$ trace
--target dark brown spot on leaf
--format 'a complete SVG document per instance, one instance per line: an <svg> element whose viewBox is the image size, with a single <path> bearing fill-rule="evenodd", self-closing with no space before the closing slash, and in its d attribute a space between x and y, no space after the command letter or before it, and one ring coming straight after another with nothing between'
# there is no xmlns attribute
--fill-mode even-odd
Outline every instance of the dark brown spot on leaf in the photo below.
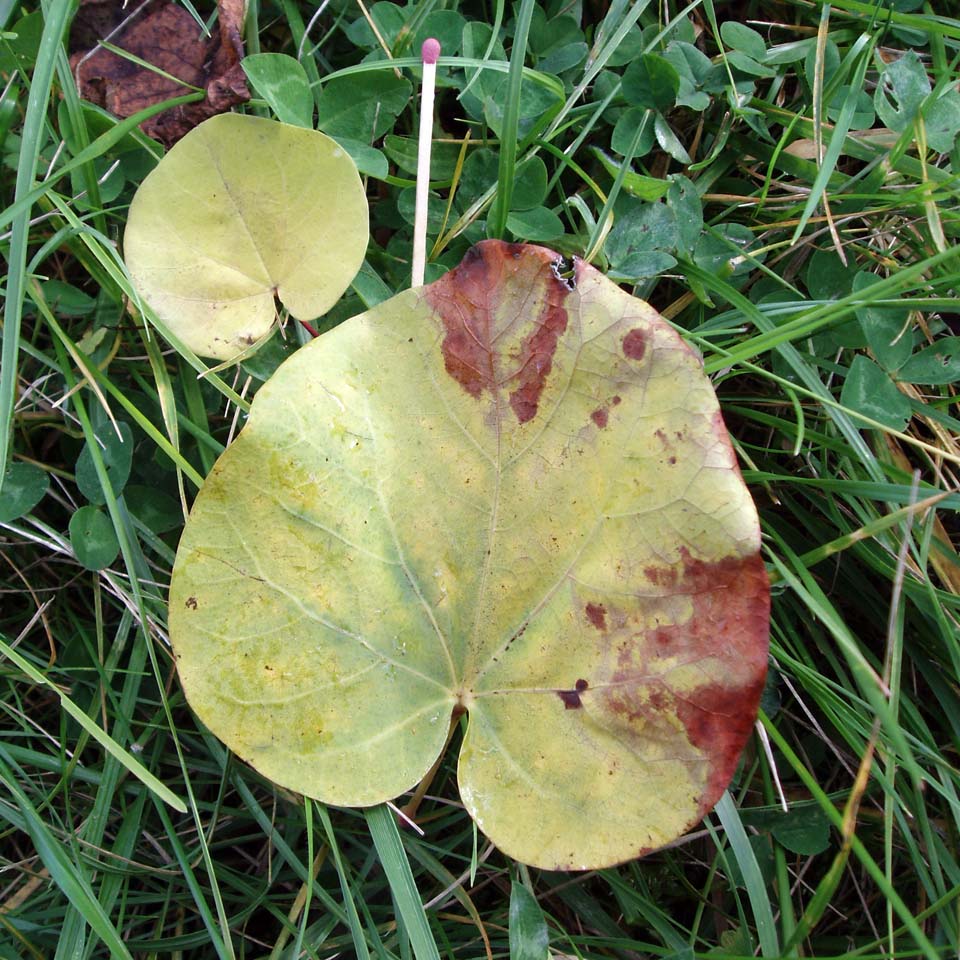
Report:
<svg viewBox="0 0 960 960"><path fill-rule="evenodd" d="M598 428L602 429L606 427L608 422L608 410L604 407L599 407L591 413L591 419Z"/></svg>
<svg viewBox="0 0 960 960"><path fill-rule="evenodd" d="M185 607L196 611L198 605L196 597L192 596L185 601Z"/></svg>
<svg viewBox="0 0 960 960"><path fill-rule="evenodd" d="M632 330L627 333L623 340L623 349L625 356L631 359L638 360L642 360L645 354L646 346L646 333L642 330L638 328Z"/></svg>
<svg viewBox="0 0 960 960"><path fill-rule="evenodd" d="M598 630L602 631L606 630L606 608L601 604L596 604L591 602L586 605L585 610L586 615L591 624Z"/></svg>
<svg viewBox="0 0 960 960"><path fill-rule="evenodd" d="M557 690L556 692L564 704L565 709L579 709L582 705L580 694L587 690L589 685L587 681L583 679L578 679L573 690Z"/></svg>

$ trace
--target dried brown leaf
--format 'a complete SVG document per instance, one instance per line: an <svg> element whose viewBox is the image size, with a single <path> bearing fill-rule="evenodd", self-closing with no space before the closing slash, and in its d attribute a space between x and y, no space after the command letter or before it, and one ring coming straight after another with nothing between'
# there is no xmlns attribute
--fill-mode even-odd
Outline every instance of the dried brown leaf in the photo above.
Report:
<svg viewBox="0 0 960 960"><path fill-rule="evenodd" d="M162 112L141 125L143 131L169 147L205 119L248 100L250 96L240 62L243 56L242 35L244 0L219 0L219 33L207 37L190 14L182 8L167 2L145 3L128 13L117 0L85 0L76 16L71 33L75 50L70 59L82 97L124 118L155 104L191 92L191 88L205 89L205 99ZM100 46L104 40L164 72L158 73Z"/></svg>

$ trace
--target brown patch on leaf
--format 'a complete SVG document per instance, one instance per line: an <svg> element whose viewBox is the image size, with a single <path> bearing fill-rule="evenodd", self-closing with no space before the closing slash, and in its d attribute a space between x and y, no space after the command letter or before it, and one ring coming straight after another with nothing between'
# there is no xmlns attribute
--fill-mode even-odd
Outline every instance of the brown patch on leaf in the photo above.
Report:
<svg viewBox="0 0 960 960"><path fill-rule="evenodd" d="M567 290L566 285L554 277L555 282L564 293L559 294L554 290L549 291L555 296L548 295L540 318L538 329L522 343L517 359L522 363L518 375L521 384L510 393L510 404L520 423L528 422L536 415L540 398L547 378L552 368L552 359L560 336L566 328L568 319L566 309L562 306Z"/></svg>
<svg viewBox="0 0 960 960"><path fill-rule="evenodd" d="M678 577L678 572L676 568L672 566L660 566L650 565L644 568L644 574L649 581L657 586L666 587L672 587L676 584Z"/></svg>
<svg viewBox="0 0 960 960"><path fill-rule="evenodd" d="M591 419L598 428L602 429L606 427L608 423L608 412L606 407L599 407L591 413Z"/></svg>
<svg viewBox="0 0 960 960"><path fill-rule="evenodd" d="M586 615L591 624L597 629L602 631L606 630L606 608L601 604L596 604L591 602L586 605L585 610Z"/></svg>
<svg viewBox="0 0 960 960"><path fill-rule="evenodd" d="M628 332L625 336L622 344L624 353L628 358L636 360L642 360L645 354L646 348L646 333L641 329L637 328Z"/></svg>
<svg viewBox="0 0 960 960"><path fill-rule="evenodd" d="M521 425L535 418L559 339L566 329L568 318L564 303L571 290L555 273L556 255L544 248L492 240L481 242L469 250L460 265L424 290L425 300L443 324L444 338L441 345L446 372L470 395L479 399L484 390L496 395L501 389L509 389L509 405ZM540 305L529 332L520 327L521 305L528 302Z"/></svg>
<svg viewBox="0 0 960 960"><path fill-rule="evenodd" d="M219 31L207 37L192 16L182 7L162 0L129 10L115 0L84 0L72 26L70 62L82 97L120 117L128 117L151 106L192 92L191 86L205 90L205 99L163 111L141 124L143 131L169 147L201 122L251 98L240 62L243 56L242 40L243 0L221 0L219 4ZM98 45L103 40L164 71L175 79L160 75Z"/></svg>
<svg viewBox="0 0 960 960"><path fill-rule="evenodd" d="M700 802L700 809L703 814L714 805L728 785L735 771L738 759L752 730L764 685L764 676L759 676L754 682L744 687L730 688L721 681L699 687L689 699L677 698L677 712L691 743L713 759L705 793Z"/></svg>
<svg viewBox="0 0 960 960"><path fill-rule="evenodd" d="M746 558L732 557L712 563L696 559L682 547L679 563L670 567L645 566L645 579L662 589L664 596L689 596L693 607L691 618L684 623L629 629L636 641L619 643L613 652L617 662L604 695L606 708L623 719L630 728L642 727L646 731L660 730L663 737L670 737L670 716L680 723L689 743L704 756L704 789L699 799L697 820L714 806L731 779L755 720L766 675L769 610L769 583L762 560L757 553ZM661 658L670 658L682 666L711 661L703 683L690 689L672 686L669 671L658 671L652 666Z"/></svg>
<svg viewBox="0 0 960 960"><path fill-rule="evenodd" d="M492 390L495 384L492 351L490 347L490 314L484 285L488 280L490 268L483 254L482 246L478 245L470 249L458 266L428 288L426 294L428 304L441 317L446 333L442 346L446 372L471 395L478 398L485 387Z"/></svg>

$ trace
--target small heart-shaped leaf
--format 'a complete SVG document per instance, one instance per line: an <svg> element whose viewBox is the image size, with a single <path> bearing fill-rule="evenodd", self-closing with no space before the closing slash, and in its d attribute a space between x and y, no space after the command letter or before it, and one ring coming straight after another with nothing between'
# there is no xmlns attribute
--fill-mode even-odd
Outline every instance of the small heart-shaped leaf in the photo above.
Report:
<svg viewBox="0 0 960 960"><path fill-rule="evenodd" d="M44 497L49 487L49 475L43 470L32 464L15 462L8 465L0 490L0 522L10 522L30 512Z"/></svg>
<svg viewBox="0 0 960 960"><path fill-rule="evenodd" d="M297 318L307 320L325 313L342 295L362 263L368 239L368 213L364 191L355 165L343 148L321 133L250 116L224 114L205 121L180 141L142 183L131 205L125 241L125 260L137 290L176 337L198 354L231 361L268 334L276 319L275 297Z"/></svg>
<svg viewBox="0 0 960 960"><path fill-rule="evenodd" d="M95 442L114 496L120 496L129 478L132 466L133 454L133 433L128 423L120 422L117 426L119 433L110 427L102 431L102 435ZM93 504L103 505L108 501L98 473L89 441L81 450L75 466L77 484L82 494Z"/></svg>
<svg viewBox="0 0 960 960"><path fill-rule="evenodd" d="M307 74L301 63L289 55L277 53L260 53L245 57L241 65L248 79L257 91L266 101L278 119L285 123L306 128L312 128L314 102Z"/></svg>
<svg viewBox="0 0 960 960"><path fill-rule="evenodd" d="M79 508L72 516L69 525L69 532L71 545L78 560L87 570L96 571L108 567L116 558L120 549L113 524L108 516L98 507L88 505Z"/></svg>

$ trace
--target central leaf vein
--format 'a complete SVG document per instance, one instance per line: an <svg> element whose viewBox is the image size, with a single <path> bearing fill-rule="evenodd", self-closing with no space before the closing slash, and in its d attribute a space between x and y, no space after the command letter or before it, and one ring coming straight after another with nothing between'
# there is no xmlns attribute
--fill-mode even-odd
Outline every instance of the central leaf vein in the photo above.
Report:
<svg viewBox="0 0 960 960"><path fill-rule="evenodd" d="M273 278L247 222L245 214L235 196L228 181L224 175L220 162L219 155L213 150L209 141L205 139L204 143L210 156L212 165L216 170L228 197L236 212L235 221L241 224L262 267L265 275L271 282Z"/></svg>

